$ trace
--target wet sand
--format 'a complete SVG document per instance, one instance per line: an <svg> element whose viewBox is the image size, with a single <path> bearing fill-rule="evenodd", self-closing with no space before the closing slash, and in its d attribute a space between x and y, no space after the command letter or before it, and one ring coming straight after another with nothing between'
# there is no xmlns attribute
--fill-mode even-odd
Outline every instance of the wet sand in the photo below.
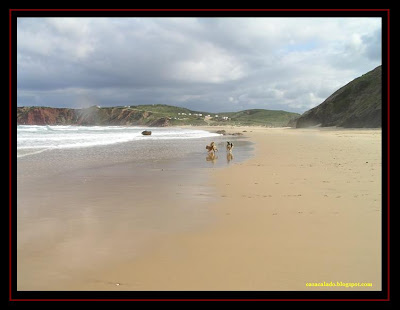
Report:
<svg viewBox="0 0 400 310"><path fill-rule="evenodd" d="M101 223L88 214L86 223L74 234L90 239L70 238L70 244L63 244L62 237L55 241L60 251L52 261L60 264L45 276L32 273L32 268L46 264L45 259L33 266L35 248L21 254L18 264L18 289L88 290L157 291L180 290L274 291L343 290L381 290L381 130L286 129L248 128L217 128L209 128L209 130L225 129L229 132L245 131L245 136L256 145L254 157L242 162L233 160L229 165L214 170L212 165L206 167L200 181L183 183L190 185L192 190L185 191L185 197L170 199L166 196L149 195L148 205L150 209L154 199L165 201L166 207L177 208L168 219L161 215L161 223L171 222L170 229L154 230L154 238L136 241L142 243L141 250L133 256L130 249L137 248L136 244L119 244L114 238L109 239ZM89 268L72 270L82 262L66 255L96 240L98 252L126 248L127 254L122 253L117 259L101 262L92 257L86 258L94 264ZM308 287L306 283L325 282L372 283L372 287ZM133 218L117 230L121 240L126 240L126 232L133 233L128 223L134 223ZM113 188L117 197L125 197L128 188ZM182 224L181 217L187 220L186 229L171 229ZM93 201L94 205L108 208L102 199ZM220 149L218 163L225 159L225 150ZM197 177L186 174L184 169L178 172L189 180ZM189 217L181 213L189 206L193 206ZM117 223L124 217L123 209L113 222ZM240 146L234 146L233 155L240 154ZM73 230L74 220L64 228ZM115 180L120 178L121 172L116 172ZM74 221L84 220L75 215ZM43 229L51 230L51 226Z"/></svg>
<svg viewBox="0 0 400 310"><path fill-rule="evenodd" d="M17 290L74 290L101 279L104 269L130 261L157 247L167 236L199 230L213 222L216 218L208 203L215 195L216 189L209 185L209 170L230 165L224 160L209 161L204 150L210 139L179 140L173 143L167 141L145 141L90 148L54 150L19 158L17 164ZM236 139L242 151L235 161L239 162L250 156L252 149L250 142ZM216 143L223 145L223 136L215 138Z"/></svg>

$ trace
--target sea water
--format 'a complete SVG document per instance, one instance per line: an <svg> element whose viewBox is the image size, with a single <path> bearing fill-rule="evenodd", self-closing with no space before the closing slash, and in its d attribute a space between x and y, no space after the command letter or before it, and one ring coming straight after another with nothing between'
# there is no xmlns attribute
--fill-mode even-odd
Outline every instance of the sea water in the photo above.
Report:
<svg viewBox="0 0 400 310"><path fill-rule="evenodd" d="M17 157L22 157L39 153L49 150L60 149L83 148L98 146L103 146L136 141L181 140L205 138L210 138L220 136L219 134L209 132L202 130L197 130L177 128L151 128L152 136L144 136L140 133L149 128L139 127L109 126L57 126L21 125L17 125Z"/></svg>

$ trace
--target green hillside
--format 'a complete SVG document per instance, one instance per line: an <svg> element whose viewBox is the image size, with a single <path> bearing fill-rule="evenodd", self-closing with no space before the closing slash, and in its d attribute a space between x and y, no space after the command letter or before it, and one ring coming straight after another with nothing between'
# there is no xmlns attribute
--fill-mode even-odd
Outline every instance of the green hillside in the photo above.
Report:
<svg viewBox="0 0 400 310"><path fill-rule="evenodd" d="M147 105L129 106L129 108L150 112L155 116L168 118L170 125L222 125L245 126L249 126L253 125L260 126L281 127L286 126L292 120L300 116L298 115L300 114L283 111L259 109L254 109L235 112L209 113L209 112L196 111L185 108L167 105L157 104L159 105Z"/></svg>
<svg viewBox="0 0 400 310"><path fill-rule="evenodd" d="M296 127L323 126L335 126L353 128L368 128L381 127L382 107L382 67L378 66L377 68L355 79L335 92L319 105L303 114L297 121Z"/></svg>
<svg viewBox="0 0 400 310"><path fill-rule="evenodd" d="M212 113L195 111L179 107L167 105L131 105L133 106L105 107L92 106L88 108L82 109L55 108L45 107L17 107L17 124L44 125L44 124L53 125L68 125L72 124L83 125L114 125L133 126L138 125L164 127L165 126L179 126L190 125L194 126L217 125L248 126L253 125L258 126L281 127L287 126L290 121L299 116L299 114L282 111L266 110L261 109L247 110L238 112Z"/></svg>
<svg viewBox="0 0 400 310"><path fill-rule="evenodd" d="M287 126L289 121L299 116L299 114L278 110L250 109L238 112L222 113L220 115L225 115L231 118L230 122L236 125L254 125L265 126L278 127Z"/></svg>

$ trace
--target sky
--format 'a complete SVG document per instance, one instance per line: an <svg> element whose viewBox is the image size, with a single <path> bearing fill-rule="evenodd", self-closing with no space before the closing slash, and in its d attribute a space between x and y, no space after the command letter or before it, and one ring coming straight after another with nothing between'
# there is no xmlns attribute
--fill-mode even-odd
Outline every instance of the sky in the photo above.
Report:
<svg viewBox="0 0 400 310"><path fill-rule="evenodd" d="M281 18L273 17L227 18L188 18L184 17L134 18L48 18L18 17L17 23L17 106L40 106L82 108L97 105L104 107L146 104L169 104L199 111L216 112L238 111L248 109L270 109L302 113L321 103L335 91L357 77L381 65L381 18L350 17L334 18Z"/></svg>

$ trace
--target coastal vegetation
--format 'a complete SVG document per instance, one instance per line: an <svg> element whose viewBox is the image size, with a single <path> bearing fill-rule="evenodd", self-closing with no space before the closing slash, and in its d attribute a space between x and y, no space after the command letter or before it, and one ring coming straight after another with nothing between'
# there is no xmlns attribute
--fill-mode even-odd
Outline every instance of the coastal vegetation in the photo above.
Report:
<svg viewBox="0 0 400 310"><path fill-rule="evenodd" d="M299 116L299 114L290 112L282 111L258 109L246 110L237 112L213 113L199 111L195 111L185 108L168 105L159 104L155 105L135 105L111 107L106 107L94 106L83 109L57 108L45 107L17 107L17 124L38 125L104 125L145 126L157 127L194 125L195 126L216 125L251 126L284 127L292 120Z"/></svg>
<svg viewBox="0 0 400 310"><path fill-rule="evenodd" d="M296 120L292 124L299 128L303 127L318 126L326 127L329 126L334 126L350 128L378 128L382 126L381 122L382 114L382 66L378 66L377 68L355 79L339 89L335 92L319 105L307 111Z"/></svg>

